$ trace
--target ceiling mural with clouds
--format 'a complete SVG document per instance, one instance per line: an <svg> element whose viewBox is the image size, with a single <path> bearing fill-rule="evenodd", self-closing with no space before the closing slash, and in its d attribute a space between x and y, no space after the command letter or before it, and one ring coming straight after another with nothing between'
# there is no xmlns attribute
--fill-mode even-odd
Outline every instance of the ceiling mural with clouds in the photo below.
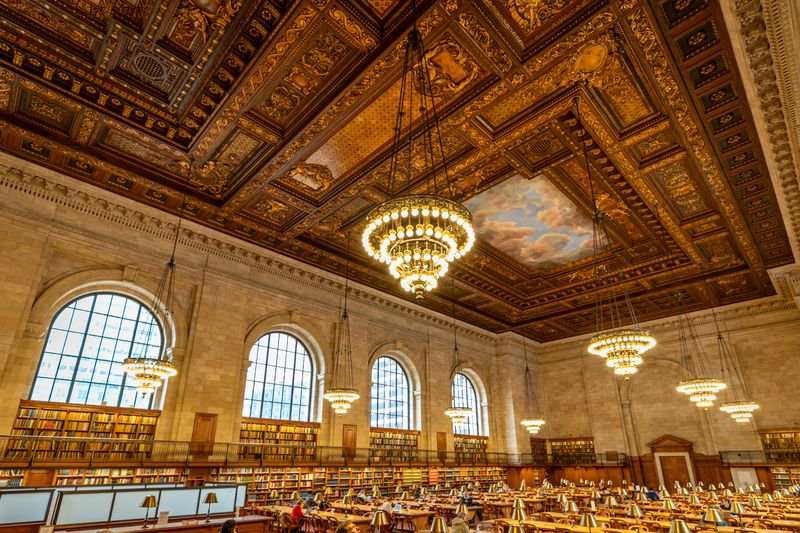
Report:
<svg viewBox="0 0 800 533"><path fill-rule="evenodd" d="M472 213L478 238L527 265L536 268L546 268L559 265L582 258L592 253L592 221L577 209L569 199L545 178L540 176L529 180L517 175L500 184L470 199L466 204Z"/></svg>

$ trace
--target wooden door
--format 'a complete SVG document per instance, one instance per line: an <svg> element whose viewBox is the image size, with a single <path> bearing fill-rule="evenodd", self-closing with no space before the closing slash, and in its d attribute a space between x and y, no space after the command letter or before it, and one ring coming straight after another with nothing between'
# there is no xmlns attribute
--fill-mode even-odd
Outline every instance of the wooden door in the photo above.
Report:
<svg viewBox="0 0 800 533"><path fill-rule="evenodd" d="M196 413L193 427L191 452L194 460L205 460L212 453L216 430L217 418L218 414L206 413Z"/></svg>
<svg viewBox="0 0 800 533"><path fill-rule="evenodd" d="M679 456L660 456L659 458L665 486L669 488L673 487L676 480L680 482L682 486L686 485L690 480L688 466L685 455Z"/></svg>
<svg viewBox="0 0 800 533"><path fill-rule="evenodd" d="M437 453L439 460L443 462L446 461L447 449L447 443L446 432L437 432Z"/></svg>
<svg viewBox="0 0 800 533"><path fill-rule="evenodd" d="M357 426L350 424L343 424L342 451L342 456L346 459L354 459L356 455L357 439Z"/></svg>

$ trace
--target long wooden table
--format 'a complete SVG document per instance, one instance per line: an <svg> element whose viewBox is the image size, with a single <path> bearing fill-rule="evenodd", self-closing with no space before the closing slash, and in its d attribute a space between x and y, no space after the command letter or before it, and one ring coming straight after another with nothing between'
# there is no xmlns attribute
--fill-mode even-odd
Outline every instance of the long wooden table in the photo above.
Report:
<svg viewBox="0 0 800 533"><path fill-rule="evenodd" d="M358 527L361 533L370 533L372 528L370 527L371 518L369 517L353 514L314 510L313 512L306 512L305 516L313 515L328 519L333 519L340 523L347 521L351 522ZM271 510L278 513L284 512L291 514L292 508L287 506L262 506L255 509L264 509Z"/></svg>
<svg viewBox="0 0 800 533"><path fill-rule="evenodd" d="M581 526L534 520L527 520L522 522L523 525L531 525L542 531L556 531L556 529L568 529L576 533L590 533L590 528ZM602 533L631 533L629 529L616 529L602 526ZM756 533L789 533L789 531L772 529L747 529ZM729 526L720 526L715 528L720 533L733 533L737 528ZM504 518L494 521L507 527L514 523L513 521ZM686 523L692 531L700 526L696 524ZM664 522L661 528L669 528L669 522ZM599 522L603 522L603 517L596 517ZM594 533L600 533L599 528L594 528Z"/></svg>
<svg viewBox="0 0 800 533"><path fill-rule="evenodd" d="M155 526L155 520L150 520L148 528L143 530L141 523L134 526L114 527L107 528L113 533L140 533L144 531L154 533L168 532L193 533L218 533L222 524L227 519L213 519L207 523L202 520L172 522L162 526ZM269 529L268 524L274 519L267 517L261 516L235 517L238 533L266 533ZM95 533L106 528L102 525L84 529L57 529L55 533Z"/></svg>
<svg viewBox="0 0 800 533"><path fill-rule="evenodd" d="M406 507L399 511L391 511L390 513L395 520L400 519L413 523L417 532L428 528L430 517L436 514L432 511L408 508ZM370 513L380 509L380 506L376 506L365 504L357 504L347 505L340 502L337 502L330 505L337 510L352 511L357 511L361 513Z"/></svg>
<svg viewBox="0 0 800 533"><path fill-rule="evenodd" d="M768 520L778 529L793 530L800 530L800 520L779 519L765 518L763 513L759 515L751 513L746 513L740 520L743 524L755 519ZM679 510L674 513L661 509L657 510L653 510L642 508L643 512L651 513L657 520L662 519L671 519L673 514L678 514L684 516L690 521L700 521L703 515L702 513L687 512L683 512ZM609 509L615 514L618 519L620 515L626 515L627 509ZM717 508L726 517L730 512Z"/></svg>

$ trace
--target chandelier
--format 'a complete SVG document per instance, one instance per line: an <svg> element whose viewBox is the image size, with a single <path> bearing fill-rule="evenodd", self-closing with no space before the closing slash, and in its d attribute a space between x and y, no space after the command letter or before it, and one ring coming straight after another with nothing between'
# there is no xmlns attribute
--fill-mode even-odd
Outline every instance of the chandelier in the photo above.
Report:
<svg viewBox="0 0 800 533"><path fill-rule="evenodd" d="M333 356L333 370L332 387L323 394L323 399L330 402L335 414L344 414L348 412L353 402L361 398L353 386L352 363L352 357L350 337L349 318L347 309L349 288L349 268L350 236L348 232L347 239L347 251L344 292L342 311L338 327L336 347Z"/></svg>
<svg viewBox="0 0 800 533"><path fill-rule="evenodd" d="M732 401L723 402L720 406L720 410L730 415L735 422L742 424L749 422L753 417L753 413L760 408L756 402L748 399L743 378L734 362L732 354L720 330L716 315L712 308L712 313L714 318L717 334L717 338L718 350L723 368L723 378L726 378L731 385L731 391Z"/></svg>
<svg viewBox="0 0 800 533"><path fill-rule="evenodd" d="M526 414L530 415L520 421L520 424L528 430L531 435L537 434L546 422L535 414L538 404L535 393L535 389L531 384L532 380L527 357L527 351L526 347L527 343L523 339L523 347L525 362L525 406Z"/></svg>
<svg viewBox="0 0 800 533"><path fill-rule="evenodd" d="M144 352L139 355L126 358L123 362L122 367L124 372L129 375L129 380L142 396L153 394L167 378L177 375L177 369L173 362L166 358L167 352L165 346L156 358L148 357L146 352L150 342L155 324L152 324L147 331L147 337L143 348ZM153 299L152 310L161 309L165 317L169 317L173 305L175 273L175 257L182 219L179 216L171 253L163 271Z"/></svg>
<svg viewBox="0 0 800 533"><path fill-rule="evenodd" d="M457 342L457 326L455 312L455 282L453 279L452 284L451 312L453 320L454 347L453 350L453 364L450 371L451 391L451 406L443 413L450 418L454 426L459 426L465 424L472 413L472 409L467 406L463 406L455 405L459 402L453 393L452 387L452 383L459 366L459 350Z"/></svg>
<svg viewBox="0 0 800 533"><path fill-rule="evenodd" d="M587 351L591 354L603 357L607 367L613 369L614 374L629 379L643 362L643 354L655 346L656 341L647 330L639 327L634 308L626 289L623 284L623 303L619 302L612 288L608 293L608 297L598 296L594 303L595 307L596 334L590 338ZM582 121L578 97L575 99L577 118L590 191L593 211L593 255L596 259L606 250L613 254L605 223L605 216L600 210L593 186L591 165L589 159L587 145L589 138L589 133ZM631 321L629 326L623 328L622 309L624 303ZM601 285L600 272L602 265L597 264L594 269L595 285Z"/></svg>
<svg viewBox="0 0 800 533"><path fill-rule="evenodd" d="M705 354L696 331L688 314L684 313L678 317L679 339L682 365L686 373L686 377L676 387L677 392L687 395L690 401L700 408L706 408L711 407L717 398L717 394L726 388L726 383L716 378L706 377L693 377L693 366L700 376L709 376L705 361ZM682 316L685 317L690 339L686 337L684 330ZM682 312L682 293L677 293L676 298ZM689 346L691 341L694 349Z"/></svg>
<svg viewBox="0 0 800 533"><path fill-rule="evenodd" d="M389 199L374 208L368 215L362 237L363 247L370 256L387 265L390 273L406 291L414 293L417 300L422 300L424 293L435 288L439 279L447 273L450 264L469 252L475 240L471 214L465 207L453 199L444 197L439 189L445 187L452 198L456 192L449 179L439 124L422 36L415 26L408 34L401 81L399 105L395 123L387 192ZM429 181L426 193L392 197L399 165L405 165L405 174L411 179L413 166L419 169L418 157L411 154L415 141L422 144L424 161L421 166L425 170L429 169ZM413 126L415 110L422 127L415 136ZM443 184L437 183L436 172L443 170ZM441 161L438 169L435 161L437 154ZM400 154L405 148L407 157Z"/></svg>

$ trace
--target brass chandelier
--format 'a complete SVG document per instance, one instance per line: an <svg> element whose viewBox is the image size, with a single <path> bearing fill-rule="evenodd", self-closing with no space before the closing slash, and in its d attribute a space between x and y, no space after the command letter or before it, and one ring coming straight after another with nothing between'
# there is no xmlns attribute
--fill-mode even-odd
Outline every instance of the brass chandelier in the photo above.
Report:
<svg viewBox="0 0 800 533"><path fill-rule="evenodd" d="M451 407L444 411L444 414L450 418L453 425L458 426L465 424L472 413L472 409L468 406L456 406L457 400L452 393L452 384L460 363L459 358L459 350L457 340L457 326L455 314L455 282L452 280L452 289L451 312L453 320L453 335L454 339L453 358L453 364L449 373L451 385Z"/></svg>
<svg viewBox="0 0 800 533"><path fill-rule="evenodd" d="M137 356L129 357L124 360L122 366L125 373L129 375L129 379L142 396L155 393L167 378L177 375L177 369L173 362L167 358L167 351L164 347L156 358L148 357L146 353L152 334L153 326L147 331L147 341L143 344L145 352ZM175 233L171 254L164 268L155 293L151 309L155 310L161 308L165 317L169 316L172 310L174 295L175 267L175 255L182 219L179 218Z"/></svg>
<svg viewBox="0 0 800 533"><path fill-rule="evenodd" d="M732 354L720 330L720 326L715 313L712 311L717 333L717 340L718 350L723 367L723 378L726 378L731 385L730 394L732 401L723 402L720 406L720 410L730 415L735 422L742 424L749 422L753 417L753 413L760 408L759 404L749 399L746 391L743 377L734 362Z"/></svg>
<svg viewBox="0 0 800 533"><path fill-rule="evenodd" d="M352 354L350 338L349 317L347 308L349 288L349 268L350 236L348 232L347 241L347 253L343 304L341 317L338 325L337 340L333 357L333 376L331 386L323 395L323 399L330 402L335 414L344 414L348 412L353 402L361 398L353 384L352 359Z"/></svg>
<svg viewBox="0 0 800 533"><path fill-rule="evenodd" d="M390 273L406 291L413 292L417 300L422 300L424 293L435 288L439 279L447 273L450 264L469 252L475 240L471 214L463 205L453 199L457 193L448 178L448 171L422 35L414 25L407 38L400 90L400 95L395 122L387 191L389 199L374 208L368 215L362 237L363 247L370 256L387 265ZM430 172L426 193L393 197L398 169L402 165L411 180L412 166ZM415 142L421 143L424 161L421 165L411 151ZM443 183L439 184L436 175L441 170ZM445 197L439 189L445 189L451 198ZM416 119L420 123L418 128L413 127ZM437 169L437 155L440 161Z"/></svg>
<svg viewBox="0 0 800 533"><path fill-rule="evenodd" d="M683 313L689 333L689 340L685 335L681 314L678 318L679 334L679 340L681 352L681 361L686 373L685 379L680 382L676 388L677 392L688 395L691 402L701 409L711 407L717 398L717 394L726 388L726 384L719 379L710 377L705 360L705 355L697 334L688 313ZM682 294L678 293L676 297L679 305L682 309ZM699 377L693 376L693 368L695 368Z"/></svg>
<svg viewBox="0 0 800 533"><path fill-rule="evenodd" d="M619 302L613 288L609 290L607 299L600 295L595 301L596 334L590 339L587 349L590 354L597 355L604 358L607 366L614 370L615 375L622 376L626 379L636 372L643 361L643 354L656 346L656 341L647 330L639 327L634 308L626 289L623 284L623 303ZM587 146L589 134L581 118L578 98L575 101L582 145L586 167L593 211L593 256L597 257L606 250L612 253L604 216L600 209L595 193ZM624 328L621 308L624 304L632 323ZM594 276L596 285L602 285L599 272L602 265L595 265Z"/></svg>
<svg viewBox="0 0 800 533"><path fill-rule="evenodd" d="M538 402L536 396L535 389L532 385L532 379L530 370L528 364L526 343L523 338L523 347L525 362L525 412L527 416L519 423L528 430L531 435L536 435L546 422L540 417L535 415L538 408Z"/></svg>

